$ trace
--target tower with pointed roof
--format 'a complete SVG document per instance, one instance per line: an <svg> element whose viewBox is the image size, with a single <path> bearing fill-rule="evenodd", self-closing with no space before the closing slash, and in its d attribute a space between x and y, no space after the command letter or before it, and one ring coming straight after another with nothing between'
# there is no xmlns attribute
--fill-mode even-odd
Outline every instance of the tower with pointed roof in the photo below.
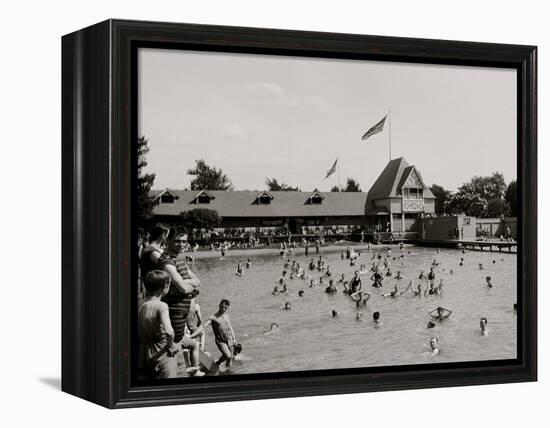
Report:
<svg viewBox="0 0 550 428"><path fill-rule="evenodd" d="M405 158L401 157L396 159L392 159L386 166L368 192L366 204L366 213L371 223L380 224L385 231L388 224L391 232L402 232L413 231L417 219L423 215L435 213L435 197L423 180L417 168L408 164Z"/></svg>

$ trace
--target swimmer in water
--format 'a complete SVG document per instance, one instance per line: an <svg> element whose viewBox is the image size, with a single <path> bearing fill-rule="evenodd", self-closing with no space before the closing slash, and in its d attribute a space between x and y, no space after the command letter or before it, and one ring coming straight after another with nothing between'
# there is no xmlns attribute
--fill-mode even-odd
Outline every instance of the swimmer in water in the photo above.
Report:
<svg viewBox="0 0 550 428"><path fill-rule="evenodd" d="M277 332L279 327L277 323L273 322L270 327L270 330L264 333L264 335L269 335Z"/></svg>
<svg viewBox="0 0 550 428"><path fill-rule="evenodd" d="M355 320L358 321L363 321L363 313L361 312L357 312L356 315Z"/></svg>
<svg viewBox="0 0 550 428"><path fill-rule="evenodd" d="M463 266L464 262L464 259L461 257L459 264L459 266Z"/></svg>
<svg viewBox="0 0 550 428"><path fill-rule="evenodd" d="M252 259L248 258L246 264L245 268L246 267L248 270L251 266L251 260Z"/></svg>
<svg viewBox="0 0 550 428"><path fill-rule="evenodd" d="M284 293L286 294L288 291L287 284L284 284L283 287L283 289L279 292Z"/></svg>
<svg viewBox="0 0 550 428"><path fill-rule="evenodd" d="M309 288L313 288L317 286L317 285L314 279L311 279L310 281Z"/></svg>
<svg viewBox="0 0 550 428"><path fill-rule="evenodd" d="M284 310L291 310L293 309L291 303L292 302L286 301L284 305Z"/></svg>
<svg viewBox="0 0 550 428"><path fill-rule="evenodd" d="M434 282L436 277L434 269L434 267L432 267L431 266L430 271L427 276L427 280L433 283Z"/></svg>
<svg viewBox="0 0 550 428"><path fill-rule="evenodd" d="M299 290L298 295L299 297L303 297L304 293L304 292L303 290Z"/></svg>
<svg viewBox="0 0 550 428"><path fill-rule="evenodd" d="M238 276L242 276L242 274L243 272L241 263L239 262L236 268L235 273Z"/></svg>
<svg viewBox="0 0 550 428"><path fill-rule="evenodd" d="M487 318L484 317L480 319L480 323L481 335L483 336L487 336L489 332L487 326Z"/></svg>
<svg viewBox="0 0 550 428"><path fill-rule="evenodd" d="M394 290L388 293L382 294L381 296L385 298L386 297L388 297L395 298L402 295L403 294L411 288L411 284L413 283L409 283L408 287L403 290L404 291L399 291L399 289L397 283L394 287Z"/></svg>
<svg viewBox="0 0 550 428"><path fill-rule="evenodd" d="M484 270L482 269L484 268L482 263L478 263L480 264L478 265L480 270Z"/></svg>
<svg viewBox="0 0 550 428"><path fill-rule="evenodd" d="M362 291L358 291L358 292L351 294L350 296L356 303L356 308L358 309L366 306L368 301L371 297L371 294L367 292Z"/></svg>
<svg viewBox="0 0 550 428"><path fill-rule="evenodd" d="M234 349L236 343L235 335L228 316L227 313L230 303L227 299L224 299L220 302L218 311L213 315L190 336L192 338L204 331L205 328L211 325L214 335L216 344L222 355L215 363L218 366L225 362L225 367L230 367L235 356Z"/></svg>
<svg viewBox="0 0 550 428"><path fill-rule="evenodd" d="M332 310L331 313L332 317L334 318L338 316L338 312L336 310Z"/></svg>
<svg viewBox="0 0 550 428"><path fill-rule="evenodd" d="M427 325L427 328L430 329L435 327L435 324L431 321L429 321Z"/></svg>
<svg viewBox="0 0 550 428"><path fill-rule="evenodd" d="M272 295L278 295L279 293L279 289L277 285L276 285L273 290L272 293Z"/></svg>
<svg viewBox="0 0 550 428"><path fill-rule="evenodd" d="M334 286L334 282L331 278L329 281L329 286L325 289L325 293L332 294L336 293L337 291L337 289L335 285Z"/></svg>
<svg viewBox="0 0 550 428"><path fill-rule="evenodd" d="M493 286L492 281L491 283L491 278L492 277L488 276L486 278L486 284L488 288L492 288Z"/></svg>
<svg viewBox="0 0 550 428"><path fill-rule="evenodd" d="M438 340L436 337L432 337L430 340L431 356L437 356L440 352L439 343L438 345Z"/></svg>
<svg viewBox="0 0 550 428"><path fill-rule="evenodd" d="M443 287L444 286L443 279L440 279L439 283L437 287L435 287L436 290L436 294L441 295L442 295Z"/></svg>
<svg viewBox="0 0 550 428"><path fill-rule="evenodd" d="M423 280L427 279L424 273L424 271L421 271L419 275L418 279Z"/></svg>
<svg viewBox="0 0 550 428"><path fill-rule="evenodd" d="M386 274L387 277L391 277L392 275L392 274L391 270L388 266Z"/></svg>
<svg viewBox="0 0 550 428"><path fill-rule="evenodd" d="M399 279L397 280L403 279L403 276L402 276L400 271L398 271L395 277L395 279Z"/></svg>
<svg viewBox="0 0 550 428"><path fill-rule="evenodd" d="M412 292L415 298L416 297L422 297L422 285L420 284L418 284L417 289L416 291L412 286L412 281L410 281L409 285Z"/></svg>
<svg viewBox="0 0 550 428"><path fill-rule="evenodd" d="M382 286L383 285L382 283L383 277L377 269L374 274L371 277L372 282L373 280L372 286L376 288L378 288Z"/></svg>
<svg viewBox="0 0 550 428"><path fill-rule="evenodd" d="M445 319L449 318L452 313L452 311L448 309L444 308L440 306L440 307L437 308L428 313L434 319L440 322L444 320Z"/></svg>
<svg viewBox="0 0 550 428"><path fill-rule="evenodd" d="M346 275L342 274L340 280L339 278L338 283L343 283L345 280L345 276Z"/></svg>
<svg viewBox="0 0 550 428"><path fill-rule="evenodd" d="M376 325L380 325L381 323L380 316L380 312L377 311L373 313L373 323Z"/></svg>

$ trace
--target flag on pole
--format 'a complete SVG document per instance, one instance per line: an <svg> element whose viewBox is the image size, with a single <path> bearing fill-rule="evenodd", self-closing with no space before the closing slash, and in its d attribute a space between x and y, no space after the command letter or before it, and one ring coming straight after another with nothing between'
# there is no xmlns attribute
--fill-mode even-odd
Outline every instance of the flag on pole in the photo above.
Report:
<svg viewBox="0 0 550 428"><path fill-rule="evenodd" d="M371 136L376 134L382 131L384 126L387 115L375 125L368 130L362 137L362 141L366 140L367 139Z"/></svg>
<svg viewBox="0 0 550 428"><path fill-rule="evenodd" d="M327 172L325 179L329 177L331 175L336 171L336 167L338 159L339 158L337 158L332 166Z"/></svg>

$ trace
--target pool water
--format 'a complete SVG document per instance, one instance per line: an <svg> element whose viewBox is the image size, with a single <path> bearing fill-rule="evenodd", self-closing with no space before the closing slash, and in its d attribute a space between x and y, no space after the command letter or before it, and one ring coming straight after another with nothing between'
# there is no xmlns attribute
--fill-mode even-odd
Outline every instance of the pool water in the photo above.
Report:
<svg viewBox="0 0 550 428"><path fill-rule="evenodd" d="M390 260L393 274L400 270L404 280L384 279L382 288L371 287L370 273L361 276L363 289L373 295L363 309L363 321L357 321L355 302L342 292L342 284L337 284L338 291L334 296L324 293L325 286L309 289L309 280L287 279L288 294L272 295L272 291L283 270L284 259L278 255L254 255L253 250L244 257L232 256L198 259L192 268L202 281L199 303L204 320L216 312L220 300L226 297L231 303L228 313L238 342L243 345L241 360L236 362L229 373L257 373L308 370L508 359L517 358L517 319L513 306L516 301L517 254L512 254L442 249L436 254L436 249L407 246L402 250L393 245ZM427 274L435 257L440 264L435 268L437 284L443 277L444 287L442 296L414 297L410 291L396 298L382 298L381 294L390 292L396 282L402 290L412 278L416 286L421 269ZM385 257L387 246L368 251L363 248L355 248L362 253L353 268L348 260L341 260L341 249L321 251L326 266L330 266L335 283L343 273L348 281L360 264L372 265L371 257L379 252ZM440 305L453 311L449 318L428 329L429 312ZM296 254L285 257L296 261L318 282L322 272L307 270L313 251L306 257L302 248ZM220 356L209 327L205 347L216 358ZM439 338L440 354L435 357L428 356L431 336ZM481 336L479 322L481 316L488 319L489 336ZM372 321L373 311L379 311L381 323L376 326ZM243 263L243 276L235 276L237 262ZM274 321L279 327L276 333L266 335ZM487 288L485 276L492 276L493 288ZM285 301L291 301L293 310L283 310ZM248 256L252 261L251 269L244 268ZM298 297L298 290L304 290L304 297ZM460 257L464 257L464 266L459 266ZM332 310L339 312L335 319L331 314ZM402 264L398 258L402 253L404 257ZM479 263L483 263L484 269L479 270Z"/></svg>

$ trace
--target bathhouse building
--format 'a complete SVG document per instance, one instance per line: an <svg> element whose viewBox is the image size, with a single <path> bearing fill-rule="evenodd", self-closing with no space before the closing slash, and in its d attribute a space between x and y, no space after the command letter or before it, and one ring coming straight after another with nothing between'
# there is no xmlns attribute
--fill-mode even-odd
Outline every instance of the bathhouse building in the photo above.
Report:
<svg viewBox="0 0 550 428"><path fill-rule="evenodd" d="M156 202L154 213L155 220L176 224L180 213L198 208L205 208L216 211L222 220L221 228L287 228L293 233L305 233L308 229L314 231L322 227L338 227L347 226L376 227L380 230L397 232L414 231L417 218L426 213L434 213L435 198L424 182L417 168L409 165L403 157L390 161L368 192L275 191L253 190L236 191L188 190L165 189L153 192Z"/></svg>

